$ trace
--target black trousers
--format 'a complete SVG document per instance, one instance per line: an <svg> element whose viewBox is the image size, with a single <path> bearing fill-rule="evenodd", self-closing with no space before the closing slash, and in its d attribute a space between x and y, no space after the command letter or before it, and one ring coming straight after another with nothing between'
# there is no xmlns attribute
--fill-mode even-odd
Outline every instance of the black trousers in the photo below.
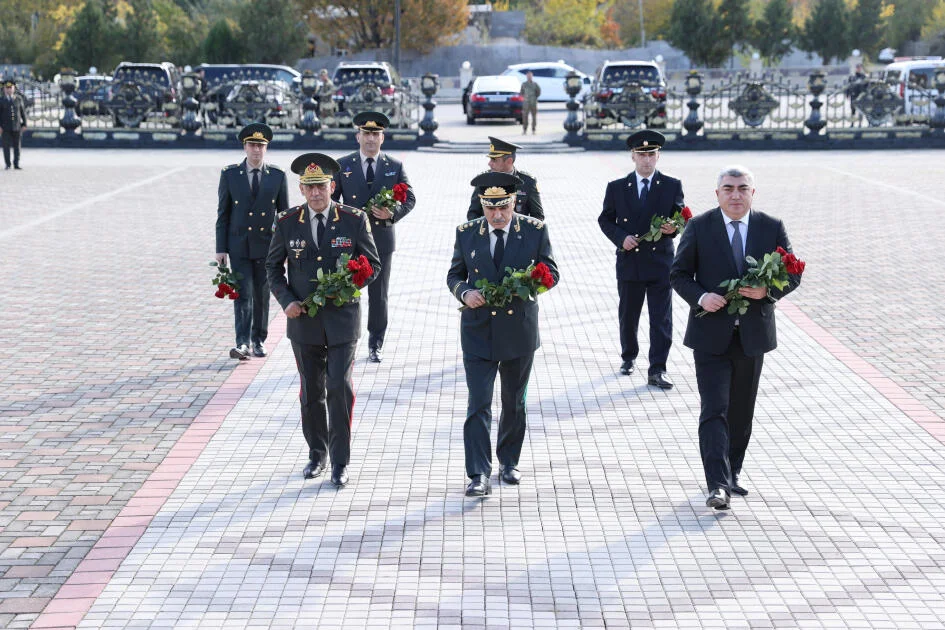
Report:
<svg viewBox="0 0 945 630"><path fill-rule="evenodd" d="M741 471L752 430L752 421L764 355L750 357L745 355L737 330L725 354L716 355L694 350L696 377L701 400L701 411L699 421L699 434L700 448L707 485L710 492L718 488L730 488Z"/></svg>
<svg viewBox="0 0 945 630"><path fill-rule="evenodd" d="M19 166L20 159L21 131L6 131L5 129L2 133L2 145L5 164L7 167L11 167L11 158L10 153L12 147L13 155L12 165Z"/></svg>
<svg viewBox="0 0 945 630"><path fill-rule="evenodd" d="M270 293L265 264L265 258L253 259L230 256L231 270L243 276L239 281L239 297L234 302L234 310L236 341L237 346L244 344L249 345L251 341L262 343L267 339L268 333Z"/></svg>
<svg viewBox="0 0 945 630"><path fill-rule="evenodd" d="M388 292L393 252L379 255L381 266L381 271L377 278L367 287L369 308L368 309L367 327L369 335L369 349L376 349L383 345L388 324Z"/></svg>
<svg viewBox="0 0 945 630"><path fill-rule="evenodd" d="M490 477L492 470L492 462L490 433L492 417L491 410L496 373L499 374L501 386L501 413L499 421L496 452L500 465L517 466L526 433L526 399L527 387L535 353L530 354L506 361L493 361L465 354L464 363L468 393L467 417L464 426L465 465L467 474L470 478L479 473Z"/></svg>
<svg viewBox="0 0 945 630"><path fill-rule="evenodd" d="M621 356L623 361L635 361L639 352L637 337L638 327L644 301L647 303L650 323L649 375L666 371L666 364L672 341L672 291L668 276L658 281L618 281L620 338L621 344Z"/></svg>
<svg viewBox="0 0 945 630"><path fill-rule="evenodd" d="M309 459L326 464L329 456L333 466L347 466L350 458L350 443L354 401L352 374L356 342L332 346L301 344L293 341L292 346L301 380L300 396L301 418L303 433L309 448Z"/></svg>

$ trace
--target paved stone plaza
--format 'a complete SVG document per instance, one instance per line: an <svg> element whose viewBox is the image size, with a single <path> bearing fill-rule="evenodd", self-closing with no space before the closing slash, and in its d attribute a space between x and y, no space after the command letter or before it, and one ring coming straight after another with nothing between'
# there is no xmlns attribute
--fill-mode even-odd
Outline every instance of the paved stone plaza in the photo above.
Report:
<svg viewBox="0 0 945 630"><path fill-rule="evenodd" d="M681 178L694 213L713 207L715 175L726 164L739 161L756 171L756 206L784 217L797 254L809 263L802 285L778 308L780 348L768 356L743 480L751 492L727 513L706 509L696 430L699 403L690 351L682 346L686 309L677 298L669 370L678 387L667 393L647 387L643 376L620 377L613 251L596 224L606 182L627 173L627 153L520 154L518 164L538 176L562 282L540 300L542 338L529 391L529 422L519 487L497 486L487 500L464 498L462 431L466 394L461 361L458 304L445 287L455 225L464 220L471 177L486 166L485 155L401 153L419 201L398 231L385 362L370 365L363 343L355 362L356 403L350 486L338 492L326 479L302 481L305 449L298 418L298 379L279 307L273 302L269 358L238 364L225 356L232 340L232 308L212 297L210 262L219 168L241 158L237 146L230 152L23 150L23 172L0 171L1 286L0 411L0 627L259 628L528 628L532 627L737 628L945 628L945 320L938 261L945 234L944 152L664 153L659 167ZM294 155L272 149L270 161L286 167Z"/></svg>

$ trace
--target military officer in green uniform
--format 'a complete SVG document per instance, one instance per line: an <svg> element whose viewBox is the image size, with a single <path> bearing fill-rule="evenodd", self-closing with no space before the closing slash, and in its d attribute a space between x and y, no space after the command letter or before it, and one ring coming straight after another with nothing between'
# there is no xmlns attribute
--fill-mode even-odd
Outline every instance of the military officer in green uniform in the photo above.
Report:
<svg viewBox="0 0 945 630"><path fill-rule="evenodd" d="M0 97L0 130L2 130L2 147L6 169L11 169L11 148L13 153L12 167L21 171L20 161L21 131L27 127L27 121L23 99L16 91L15 81L11 79L6 79L3 85L3 93Z"/></svg>
<svg viewBox="0 0 945 630"><path fill-rule="evenodd" d="M321 117L332 115L335 113L335 104L333 99L335 92L335 87L328 74L328 70L323 68L319 74L319 84L316 93L319 108L317 114Z"/></svg>
<svg viewBox="0 0 945 630"><path fill-rule="evenodd" d="M489 160L488 165L491 172L507 173L518 177L523 182L516 192L514 212L535 218L540 220L544 220L542 203L536 178L530 174L515 167L516 152L521 146L490 136L490 148L488 154ZM474 189L471 197L470 204L467 214L467 221L483 216L483 208L479 196L478 191Z"/></svg>
<svg viewBox="0 0 945 630"><path fill-rule="evenodd" d="M232 271L241 275L238 298L234 302L236 344L230 351L230 358L245 360L252 356L266 357L264 343L268 335L270 289L267 279L265 264L276 213L288 207L287 179L284 171L264 161L273 131L263 123L252 123L241 130L237 136L243 144L246 157L242 162L225 167L220 178L218 193L218 212L216 226L216 259L219 264L226 264L228 255Z"/></svg>
<svg viewBox="0 0 945 630"><path fill-rule="evenodd" d="M466 490L466 496L490 495L492 462L490 435L492 399L497 372L501 383L501 406L496 453L500 466L500 478L504 483L519 484L521 477L518 466L526 429L526 392L535 351L539 346L538 301L514 298L511 303L500 308L488 304L475 283L482 278L498 284L506 274L505 268L524 269L533 264L543 263L547 265L556 285L559 277L546 226L539 220L514 213L515 191L522 181L511 174L488 172L471 180L481 197L485 216L457 226L452 262L447 277L448 289L464 306L461 318L461 340L468 395L467 413L464 428L465 468L470 481Z"/></svg>
<svg viewBox="0 0 945 630"><path fill-rule="evenodd" d="M523 128L523 135L527 133L529 117L531 117L533 135L536 131L537 117L537 106L538 100L541 94L541 88L533 79L533 72L526 72L526 81L521 84L520 93L524 100L523 105L523 116L522 120Z"/></svg>
<svg viewBox="0 0 945 630"><path fill-rule="evenodd" d="M291 342L301 380L300 399L302 431L308 446L308 462L303 471L303 478L315 478L323 473L331 457L331 482L339 488L347 483L354 396L352 373L355 351L361 328L359 297L339 307L330 301L311 318L302 303L316 289L318 272L330 273L336 271L339 259L344 253L354 258L364 255L374 270L366 283L373 281L380 272L380 261L366 214L362 211L333 201L331 195L335 187L333 176L341 169L334 159L319 153L307 153L293 160L291 170L300 175L300 190L307 203L282 212L276 222L266 263L271 290L287 316L287 336Z"/></svg>

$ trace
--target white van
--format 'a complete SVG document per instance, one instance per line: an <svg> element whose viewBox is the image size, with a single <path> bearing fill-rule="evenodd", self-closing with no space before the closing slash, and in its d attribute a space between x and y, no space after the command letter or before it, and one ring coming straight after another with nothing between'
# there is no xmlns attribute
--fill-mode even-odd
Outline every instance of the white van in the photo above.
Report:
<svg viewBox="0 0 945 630"><path fill-rule="evenodd" d="M531 71L533 75L533 79L541 89L541 95L538 102L557 101L567 101L568 97L564 87L566 77L572 71L577 73L582 79L582 89L576 98L580 102L590 89L591 78L587 75L569 65L562 62L534 62L509 65L502 75L508 75L515 76L521 82L526 81L526 72Z"/></svg>
<svg viewBox="0 0 945 630"><path fill-rule="evenodd" d="M906 115L923 116L931 116L934 112L934 100L937 96L937 91L935 87L935 74L938 68L945 67L945 61L940 57L927 57L925 58L896 61L885 67L883 79L890 87L891 91L904 100L903 111Z"/></svg>

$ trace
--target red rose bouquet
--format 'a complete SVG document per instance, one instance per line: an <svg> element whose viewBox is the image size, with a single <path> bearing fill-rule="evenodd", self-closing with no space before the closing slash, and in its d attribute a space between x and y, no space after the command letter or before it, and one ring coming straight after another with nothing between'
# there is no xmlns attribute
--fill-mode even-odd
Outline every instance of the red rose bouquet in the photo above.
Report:
<svg viewBox="0 0 945 630"><path fill-rule="evenodd" d="M789 283L789 275L802 275L807 264L779 246L774 252L765 254L762 260L758 260L751 256L746 256L747 270L741 278L723 281L719 286L726 289L725 298L728 302L727 313L732 314L745 315L749 306L749 300L737 291L743 287L784 289ZM702 317L710 313L704 310L698 313L696 317Z"/></svg>
<svg viewBox="0 0 945 630"><path fill-rule="evenodd" d="M323 269L318 269L316 276L317 285L314 291L301 302L310 317L316 316L318 310L330 301L336 306L342 306L361 295L360 290L373 273L373 267L364 255L354 258L344 253L338 260L336 272L325 273Z"/></svg>
<svg viewBox="0 0 945 630"><path fill-rule="evenodd" d="M232 300L239 298L239 284L238 280L242 279L242 274L234 272L224 265L214 261L209 263L211 267L217 268L217 275L212 279L212 284L218 287L214 295L218 298L223 299L228 296Z"/></svg>
<svg viewBox="0 0 945 630"><path fill-rule="evenodd" d="M549 268L545 263L540 262L523 270L515 270L509 267L506 268L507 274L500 283L493 283L484 278L477 281L475 285L481 293L489 306L503 307L510 303L515 297L526 301L533 300L540 294L545 292L554 286L555 280Z"/></svg>
<svg viewBox="0 0 945 630"><path fill-rule="evenodd" d="M672 216L668 218L661 215L654 215L651 220L650 231L639 240L655 242L660 240L664 235L661 230L663 224L669 223L673 225L680 236L684 230L686 225L693 215L688 206L677 206L677 209Z"/></svg>
<svg viewBox="0 0 945 630"><path fill-rule="evenodd" d="M367 202L366 207L374 206L391 210L401 203L406 202L408 189L407 184L402 183L394 184L393 189L383 188Z"/></svg>

